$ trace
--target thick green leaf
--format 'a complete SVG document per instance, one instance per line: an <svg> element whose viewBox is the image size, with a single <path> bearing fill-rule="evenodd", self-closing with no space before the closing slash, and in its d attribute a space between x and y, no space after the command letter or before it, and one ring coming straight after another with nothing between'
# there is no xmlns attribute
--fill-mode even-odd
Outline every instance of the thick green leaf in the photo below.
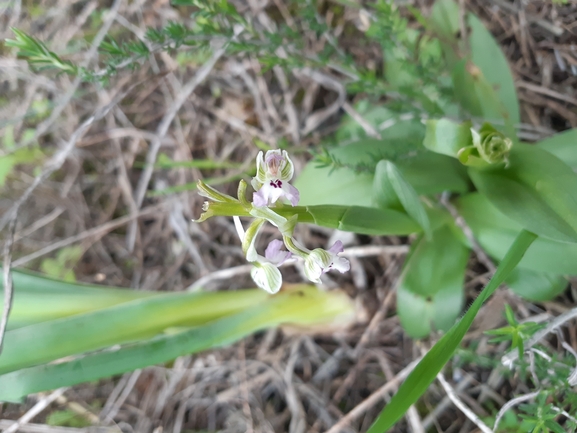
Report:
<svg viewBox="0 0 577 433"><path fill-rule="evenodd" d="M457 158L459 150L473 144L471 133L471 122L460 123L447 119L433 119L426 122L427 128L425 138L423 143L426 148L434 152Z"/></svg>
<svg viewBox="0 0 577 433"><path fill-rule="evenodd" d="M487 120L505 120L506 126L505 131L512 139L516 133L512 125L520 122L519 106L513 79L508 63L498 44L476 16L471 13L467 14L467 21L468 27L471 31L467 39L469 46L465 48L463 39L459 37L460 30L460 9L454 0L437 0L432 9L430 20L432 27L441 39L448 65L452 72L455 96L463 107L472 115L481 117Z"/></svg>
<svg viewBox="0 0 577 433"><path fill-rule="evenodd" d="M429 195L438 194L447 191L458 193L464 193L470 189L470 182L466 172L466 168L455 159L439 154L427 151L423 151L413 157L397 160L395 163L405 179L409 182L418 194L423 195Z"/></svg>
<svg viewBox="0 0 577 433"><path fill-rule="evenodd" d="M424 130L423 126L418 119L406 120L402 120L398 119L400 114L387 108L382 105L372 105L366 100L362 100L355 107L357 111L369 125L380 131L382 138L387 141L392 140L406 139L405 145L400 148L406 151L411 142L419 143L421 139ZM354 119L347 115L344 116L340 126L334 137L325 142L329 146L334 146L335 142L340 145L369 140L363 127ZM381 130L381 125L386 122L391 122L388 128ZM338 149L333 147L330 151Z"/></svg>
<svg viewBox="0 0 577 433"><path fill-rule="evenodd" d="M373 201L375 205L381 208L392 208L399 207L404 210L414 221L418 223L429 238L431 235L431 226L425 209L418 195L414 189L405 179L393 162L385 160L381 160L377 165L375 173L373 188Z"/></svg>
<svg viewBox="0 0 577 433"><path fill-rule="evenodd" d="M524 230L518 237L499 266L495 274L489 283L483 290L459 322L452 327L432 348L419 363L400 387L398 391L386 406L368 431L368 433L383 433L393 426L418 399L425 391L451 357L473 322L476 315L483 304L513 270L536 237L537 236Z"/></svg>
<svg viewBox="0 0 577 433"><path fill-rule="evenodd" d="M333 170L329 168L317 168L312 161L303 170L295 183L300 193L300 204L305 206L310 205L323 205L327 204L342 205L371 206L372 202L371 193L374 180L374 172L355 173L351 168L341 168ZM395 163L402 175L419 195L432 195L447 191L462 193L469 189L469 182L465 167L453 158L431 152L421 150L413 156L397 159ZM369 153L366 159L372 158Z"/></svg>
<svg viewBox="0 0 577 433"><path fill-rule="evenodd" d="M4 347L0 361L0 373L6 372L50 361L67 356L153 336L170 327L179 326L196 326L239 311L260 302L268 296L264 291L255 289L231 292L183 293L169 293L145 299L139 299L95 311L31 325L11 330L5 334Z"/></svg>
<svg viewBox="0 0 577 433"><path fill-rule="evenodd" d="M577 242L577 175L563 162L548 152L533 146L517 143L509 154L509 166L482 170L470 168L469 174L477 189L482 193L502 212L525 228L541 236L564 242Z"/></svg>
<svg viewBox="0 0 577 433"><path fill-rule="evenodd" d="M49 278L36 274L13 269L12 273L14 288L14 302L7 329L11 329L58 318L79 314L104 308L129 301L148 298L161 295L157 292L147 292L75 283L67 283ZM3 308L3 299L0 299L0 308ZM3 288L3 282L0 278L0 288Z"/></svg>
<svg viewBox="0 0 577 433"><path fill-rule="evenodd" d="M459 7L455 1L451 0L436 0L431 11L430 22L436 33L440 35L447 44L457 44L457 35L460 29L460 12Z"/></svg>
<svg viewBox="0 0 577 433"><path fill-rule="evenodd" d="M509 286L515 293L524 298L533 301L548 301L553 299L560 294L567 288L568 282L566 278L560 275L535 271L521 268L516 268L509 276L506 281Z"/></svg>
<svg viewBox="0 0 577 433"><path fill-rule="evenodd" d="M393 160L406 157L419 148L423 137L424 129L423 125L417 120L395 121L397 114L383 107L372 107L366 104L362 104L356 108L375 129L384 121L394 121L393 125L381 132L382 140L367 138L365 132L355 120L347 116L335 136L335 141L348 144L335 147L331 142L330 155L345 166L337 169L330 167L318 167L318 162L314 161L309 162L294 182L300 193L300 204L305 205L338 204L345 205L371 206L371 192L375 163L380 159L389 159Z"/></svg>
<svg viewBox="0 0 577 433"><path fill-rule="evenodd" d="M520 109L514 81L507 59L503 53L501 47L479 19L473 14L469 12L467 19L470 30L469 41L472 59L473 63L480 69L484 77L496 92L499 99L506 109L506 119L514 124L520 123Z"/></svg>
<svg viewBox="0 0 577 433"><path fill-rule="evenodd" d="M353 206L346 207L342 206L307 206L305 212L299 215L299 221L314 223L321 226L368 235L405 235L422 231L420 226L413 220L404 213L389 209L380 209L367 207Z"/></svg>
<svg viewBox="0 0 577 433"><path fill-rule="evenodd" d="M373 182L373 173L356 173L351 169L346 167L333 170L327 167L320 168L315 166L315 162L310 162L302 171L295 183L300 193L300 204L305 206L310 205L324 205L328 204L337 205L346 205L371 206L371 190Z"/></svg>
<svg viewBox="0 0 577 433"><path fill-rule="evenodd" d="M497 94L491 85L484 76L482 72L476 65L469 61L463 59L454 66L452 73L453 82L455 90L455 94L460 103L471 115L480 117L489 121L498 121L502 119L508 119L509 117L505 107L500 100ZM506 132L514 136L514 130L510 126Z"/></svg>
<svg viewBox="0 0 577 433"><path fill-rule="evenodd" d="M522 230L522 226L509 218L492 205L488 199L479 193L471 193L458 198L455 203L459 212L465 219L482 248L492 257L501 261L515 239ZM540 237L535 242L519 264L519 268L554 274L577 275L577 244L560 242Z"/></svg>
<svg viewBox="0 0 577 433"><path fill-rule="evenodd" d="M268 297L243 311L192 329L158 336L150 340L139 342L122 347L87 355L71 360L28 368L5 374L0 376L0 401L19 401L28 394L98 379L169 361L183 355L229 344L253 332L283 323L288 323L304 326L348 321L353 313L351 301L345 294L333 291L324 292L310 286L297 286L289 290L283 291L273 297Z"/></svg>
<svg viewBox="0 0 577 433"><path fill-rule="evenodd" d="M561 160L575 171L577 168L577 128L575 128L555 135L549 138L543 140L538 143L537 146L551 153Z"/></svg>
<svg viewBox="0 0 577 433"><path fill-rule="evenodd" d="M463 282L469 251L455 234L451 227L444 225L433 232L432 239L428 240L422 237L412 244L410 256L406 260L397 293L397 309L402 326L411 337L420 338L429 335L432 329L445 331L452 326L460 313L463 303Z"/></svg>

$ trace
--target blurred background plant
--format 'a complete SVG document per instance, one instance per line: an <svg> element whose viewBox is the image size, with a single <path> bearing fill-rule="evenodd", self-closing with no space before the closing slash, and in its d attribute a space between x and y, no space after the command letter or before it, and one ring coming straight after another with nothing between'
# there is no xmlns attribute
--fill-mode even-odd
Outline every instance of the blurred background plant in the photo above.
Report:
<svg viewBox="0 0 577 433"><path fill-rule="evenodd" d="M130 287L139 291L66 284L23 273L14 273L15 301L0 361L0 399L13 402L28 394L111 376L232 342L255 331L287 322L306 326L350 321L353 306L339 291L322 292L306 287L284 290L276 297L240 288L252 285L230 220L220 217L196 227L187 222L199 215L201 202L194 193L197 178L235 192L237 180L253 176L256 151L279 147L297 156L302 207L282 210L316 226L298 228L297 240L324 247L343 236L352 268L350 276L323 276L325 286L344 289L361 304L365 319L337 337L279 337L274 328L221 352L178 359L161 370L170 373L168 382L154 371L141 377L141 370L102 384L115 387L104 400L93 391L83 412L62 396L63 388L39 400L45 405L54 399L67 408L48 417L46 423L74 423L69 411L92 423L131 419L127 398L141 403L145 421L132 421L135 431L151 431L155 423L180 432L184 427L247 432L248 425L275 431L385 431L408 411L398 431L455 428L488 431L491 419L501 431L557 431L574 429L570 353L577 345L575 332L558 330L575 316L565 311L576 295L569 283L577 271L576 130L554 133L577 125L575 88L576 62L570 47L575 5L455 2L451 1L364 4L305 1L244 2L179 0L158 9L116 1L106 10L97 1L58 6L7 4L3 55L15 54L29 65L2 57L5 71L0 172L4 267L22 266L62 280ZM440 373L464 337L472 356L453 375L457 393ZM495 365L476 366L481 356L500 357L508 345L518 353L516 376ZM502 342L491 347L482 332L499 324L506 299L525 320L518 322L511 307L506 308L509 327L494 332ZM235 404L212 381L214 370L245 402ZM223 404L206 419L198 412L216 397L204 387L220 390L215 399ZM289 282L302 282L303 269L297 263L282 271ZM414 367L414 372L379 416L381 397L394 391ZM439 373L438 382L458 409L450 408L435 385L416 403ZM242 377L224 380L234 367L236 349L242 361ZM557 334L542 333L539 349L531 339L540 332L532 317ZM499 22L497 41L479 17ZM504 281L513 291L499 291L483 309L483 303ZM467 299L477 299L455 326ZM413 360L438 340L416 368ZM261 241L269 241L275 232L266 230ZM197 384L201 397L189 390ZM396 297L396 315L389 314ZM187 290L194 293L157 293Z"/></svg>

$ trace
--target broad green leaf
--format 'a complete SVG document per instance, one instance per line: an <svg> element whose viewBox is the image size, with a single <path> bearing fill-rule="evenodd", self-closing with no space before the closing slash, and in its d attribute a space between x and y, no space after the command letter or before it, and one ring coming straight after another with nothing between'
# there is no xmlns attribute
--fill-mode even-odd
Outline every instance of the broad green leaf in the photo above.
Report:
<svg viewBox="0 0 577 433"><path fill-rule="evenodd" d="M458 193L464 193L470 189L470 182L467 175L466 168L455 159L439 154L427 151L423 151L412 157L397 160L395 163L405 179L409 182L418 194L423 195L431 195L441 193L447 191Z"/></svg>
<svg viewBox="0 0 577 433"><path fill-rule="evenodd" d="M108 350L90 354L71 360L32 367L1 375L0 380L0 401L19 401L27 395L37 392L99 379L172 360L180 356L229 344L255 331L280 324L287 323L303 326L311 326L336 323L347 323L353 314L353 306L348 296L341 292L324 292L310 286L301 285L281 292L273 297L267 297L254 305L234 314L192 329L160 335L151 339Z"/></svg>
<svg viewBox="0 0 577 433"><path fill-rule="evenodd" d="M478 193L471 193L458 198L455 203L459 212L465 219L467 223L472 230L481 247L492 257L501 261L515 239L522 230L522 226L502 213L485 197ZM572 243L558 242L545 238L539 237L534 243L519 264L520 268L553 274L568 275L577 275L577 244Z"/></svg>
<svg viewBox="0 0 577 433"><path fill-rule="evenodd" d="M371 206L371 190L373 182L373 173L356 173L349 168L341 168L333 170L327 167L315 167L315 163L311 161L303 170L295 182L295 185L300 193L300 199L299 203L304 206L309 205L323 205L327 204L338 205L346 205Z"/></svg>
<svg viewBox="0 0 577 433"><path fill-rule="evenodd" d="M482 193L501 211L527 229L541 236L564 242L577 242L577 175L563 162L548 152L533 146L517 143L509 154L509 166L480 170L470 167L469 174L477 189Z"/></svg>
<svg viewBox="0 0 577 433"><path fill-rule="evenodd" d="M383 433L392 427L418 399L425 391L451 357L470 327L475 317L483 304L499 286L517 265L525 252L537 236L524 230L517 238L501 263L492 279L479 295L465 314L431 349L418 364L380 414L374 424L369 428L368 433Z"/></svg>
<svg viewBox="0 0 577 433"><path fill-rule="evenodd" d="M294 185L300 190L300 205L322 205L326 204L343 205L372 206L371 192L374 180L374 172L355 173L352 169L348 168L331 169L327 167L321 168L315 167L315 162L311 162L304 168ZM430 195L448 191L462 193L469 189L469 181L464 167L455 159L422 150L413 156L396 159L395 163L405 179L409 182L419 195ZM371 160L371 153L367 153L363 160Z"/></svg>
<svg viewBox="0 0 577 433"><path fill-rule="evenodd" d="M304 205L336 204L366 206L371 206L371 191L375 165L378 160L405 158L415 152L420 146L423 136L424 128L420 121L415 120L395 121L397 114L383 107L373 107L366 104L361 104L356 108L375 129L384 121L394 122L391 126L381 132L382 140L367 138L365 132L355 120L347 116L335 136L335 140L340 144L347 142L347 145L331 146L328 153L345 167L318 167L319 163L315 161L310 161L293 183L299 190L301 199L300 203Z"/></svg>
<svg viewBox="0 0 577 433"><path fill-rule="evenodd" d="M515 293L524 298L533 301L548 301L553 299L560 294L567 288L568 282L566 278L560 275L535 271L521 268L516 268L509 276L506 281L509 286Z"/></svg>
<svg viewBox="0 0 577 433"><path fill-rule="evenodd" d="M431 11L430 22L437 33L442 36L446 43L452 43L456 44L456 38L460 28L459 20L460 16L460 11L456 2L452 0L436 0Z"/></svg>
<svg viewBox="0 0 577 433"><path fill-rule="evenodd" d="M515 133L513 125L520 122L519 106L513 79L507 60L496 41L478 18L472 13L467 13L467 22L470 33L467 38L468 47L464 47L464 40L458 37L460 32L460 10L456 2L452 0L437 0L432 9L430 20L432 27L440 37L448 64L452 71L455 96L466 110L472 115L481 117L487 120L505 120L507 134L513 138Z"/></svg>
<svg viewBox="0 0 577 433"><path fill-rule="evenodd" d="M415 233L421 231L421 229L418 224L404 213L389 209L380 209L367 207L353 206L346 207L340 206L330 206L310 206L306 207L306 213L299 215L299 221L314 223L321 226L368 235L389 235L396 234L398 235Z"/></svg>
<svg viewBox="0 0 577 433"><path fill-rule="evenodd" d="M425 147L433 152L446 155L457 159L459 151L463 148L472 145L471 126L470 122L459 123L448 119L434 119L426 121L427 128L425 138L423 143Z"/></svg>
<svg viewBox="0 0 577 433"><path fill-rule="evenodd" d="M471 51L472 61L481 71L484 77L496 92L500 100L506 109L506 119L514 124L520 123L520 111L518 99L512 74L507 59L503 53L501 47L479 19L474 14L470 13L466 16L470 29L469 42Z"/></svg>
<svg viewBox="0 0 577 433"><path fill-rule="evenodd" d="M414 221L418 223L429 238L431 235L431 226L425 209L418 195L414 189L405 179L393 162L385 160L381 160L377 165L375 175L373 187L373 201L375 205L381 208L394 208L399 207L404 210Z"/></svg>
<svg viewBox="0 0 577 433"><path fill-rule="evenodd" d="M412 244L410 254L405 263L397 293L397 309L402 326L409 335L414 338L420 338L429 335L432 330L447 330L452 326L459 315L463 304L463 287L464 275L469 254L469 250L455 235L453 231L447 224L434 231L431 240L422 237Z"/></svg>
<svg viewBox="0 0 577 433"><path fill-rule="evenodd" d="M118 304L139 299L145 299L161 295L161 293L129 290L77 283L73 284L67 283L20 270L12 270L14 289L14 302L7 328L12 329L49 320L75 315L108 307ZM0 297L0 308L3 308L3 297ZM3 288L3 282L0 278L0 289Z"/></svg>
<svg viewBox="0 0 577 433"><path fill-rule="evenodd" d="M467 110L469 114L480 117L489 121L498 121L502 119L508 120L509 116L505 107L499 98L492 86L487 80L479 67L470 61L463 59L454 66L452 73L453 82L456 96L463 108ZM510 125L507 129L507 134L514 136L514 129Z"/></svg>
<svg viewBox="0 0 577 433"><path fill-rule="evenodd" d="M408 142L413 138L418 142L420 133L422 135L423 127L418 119L410 120L398 120L399 113L391 110L382 105L373 105L367 100L363 100L354 106L356 110L366 122L374 128L380 131L382 138L388 140L392 140L406 138L407 142L404 147L408 147ZM326 141L326 144L332 144L337 143L340 145L353 142L361 142L365 140L369 140L363 127L354 119L347 114L343 118L341 124L336 132L334 137ZM390 126L384 130L380 130L381 124L391 122L393 126Z"/></svg>
<svg viewBox="0 0 577 433"><path fill-rule="evenodd" d="M11 330L5 333L4 347L0 361L0 374L34 365L51 361L67 356L153 336L170 327L179 326L196 326L239 311L260 302L268 296L264 291L255 289L231 292L223 292L169 293L149 298L135 300L95 311L31 325Z"/></svg>
<svg viewBox="0 0 577 433"><path fill-rule="evenodd" d="M575 128L555 135L549 138L543 140L538 143L537 146L551 153L561 160L575 171L577 168L577 128Z"/></svg>

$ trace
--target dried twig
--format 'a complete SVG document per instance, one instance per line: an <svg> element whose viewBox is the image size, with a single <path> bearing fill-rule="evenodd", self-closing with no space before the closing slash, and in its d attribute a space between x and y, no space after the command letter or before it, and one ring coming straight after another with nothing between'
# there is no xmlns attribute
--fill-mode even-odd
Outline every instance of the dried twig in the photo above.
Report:
<svg viewBox="0 0 577 433"><path fill-rule="evenodd" d="M43 184L52 174L62 166L74 148L76 143L80 138L90 127L94 122L102 118L139 83L137 83L115 97L110 104L98 110L78 127L64 145L45 166L40 175L35 178L33 182L27 189L11 207L0 220L0 231L9 224L8 235L5 242L4 249L4 263L3 270L4 292L4 306L2 318L2 322L0 322L0 350L11 308L13 287L10 274L11 248L13 243L15 231L16 219L19 209L28 199L39 185Z"/></svg>
<svg viewBox="0 0 577 433"><path fill-rule="evenodd" d="M177 95L172 105L165 114L156 131L156 138L150 143L149 150L146 157L146 164L138 183L135 193L135 200L137 207L141 207L154 169L154 165L163 140L171 124L179 110L194 91L206 78L221 57L225 54L227 44L222 42L222 45L216 50L208 61L199 69L195 75L181 90ZM129 226L129 232L127 236L127 246L129 251L133 251L136 239L136 235L137 225L134 223ZM242 31L242 27L235 29L235 39Z"/></svg>
<svg viewBox="0 0 577 433"><path fill-rule="evenodd" d="M55 391L39 400L34 406L15 422L3 431L5 433L14 433L18 431L21 426L26 424L58 398L63 395L67 388L60 388Z"/></svg>
<svg viewBox="0 0 577 433"><path fill-rule="evenodd" d="M116 427L101 427L95 426L84 428L61 427L43 424L33 424L29 423L19 427L18 430L23 433L121 433L120 429ZM0 420L0 430L5 431L4 429L6 429L14 424L14 420Z"/></svg>
<svg viewBox="0 0 577 433"><path fill-rule="evenodd" d="M52 111L49 117L36 126L34 136L9 151L14 152L19 149L25 147L34 142L41 136L46 133L57 119L73 97L82 81L82 77L77 76L56 107ZM86 54L83 61L80 66L87 67L97 53L100 45L108 33L116 15L122 3L122 0L115 0L107 15L105 20L101 28L93 40L90 48Z"/></svg>
<svg viewBox="0 0 577 433"><path fill-rule="evenodd" d="M458 409L470 420L484 433L493 433L493 431L460 399L455 391L446 380L443 374L439 373L437 376L437 378L446 392L448 396Z"/></svg>
<svg viewBox="0 0 577 433"><path fill-rule="evenodd" d="M37 258L59 249L87 239L102 237L107 233L130 222L135 219L156 213L162 210L167 206L167 202L162 202L155 205L144 208L134 215L128 215L121 217L67 238L53 243L33 253L18 259L13 262L13 267L21 266Z"/></svg>
<svg viewBox="0 0 577 433"><path fill-rule="evenodd" d="M339 420L336 424L331 427L326 433L339 433L345 429L352 422L375 405L400 384L410 373L416 366L422 358L418 358L398 373L393 380L387 382Z"/></svg>
<svg viewBox="0 0 577 433"><path fill-rule="evenodd" d="M531 399L537 396L541 391L536 391L531 393L514 398L510 400L504 405L502 406L497 415L493 429L496 431L501 419L507 410L523 402Z"/></svg>

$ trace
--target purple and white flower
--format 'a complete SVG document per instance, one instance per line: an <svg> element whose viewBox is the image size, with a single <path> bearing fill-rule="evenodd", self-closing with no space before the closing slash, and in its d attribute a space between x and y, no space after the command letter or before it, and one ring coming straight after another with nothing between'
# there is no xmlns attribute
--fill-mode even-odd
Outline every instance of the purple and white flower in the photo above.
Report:
<svg viewBox="0 0 577 433"><path fill-rule="evenodd" d="M341 241L336 241L334 245L327 250L320 248L315 249L310 252L305 260L305 264L304 268L305 274L309 280L316 283L320 283L320 276L325 273L331 270L337 270L342 273L349 271L350 267L350 262L346 259L338 256L338 254L344 251L343 245Z"/></svg>
<svg viewBox="0 0 577 433"><path fill-rule="evenodd" d="M279 199L284 198L290 202L292 206L297 206L299 199L299 193L297 189L289 183L294 174L294 166L286 151L282 150L269 150L264 157L262 151L256 156L257 172L251 183L256 192L253 194L253 205L257 207L262 207L269 206L277 202Z"/></svg>
<svg viewBox="0 0 577 433"><path fill-rule="evenodd" d="M258 256L251 271L251 276L256 284L261 288L272 294L276 293L280 290L282 283L282 276L278 268L278 267L291 258L292 254L288 251L281 250L281 248L284 244L281 240L274 240L270 242L265 251L265 257Z"/></svg>

